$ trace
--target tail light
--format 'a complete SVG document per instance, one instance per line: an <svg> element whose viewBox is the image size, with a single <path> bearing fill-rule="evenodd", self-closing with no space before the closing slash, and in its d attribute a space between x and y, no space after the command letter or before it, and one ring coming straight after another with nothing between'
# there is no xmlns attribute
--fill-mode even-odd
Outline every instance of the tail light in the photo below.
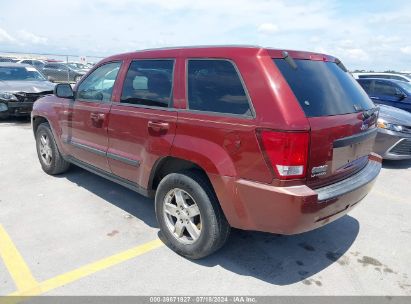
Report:
<svg viewBox="0 0 411 304"><path fill-rule="evenodd" d="M264 130L259 132L259 137L264 154L271 165L274 171L280 179L292 179L305 177L307 168L309 143L310 140L309 133L305 132L284 132Z"/></svg>

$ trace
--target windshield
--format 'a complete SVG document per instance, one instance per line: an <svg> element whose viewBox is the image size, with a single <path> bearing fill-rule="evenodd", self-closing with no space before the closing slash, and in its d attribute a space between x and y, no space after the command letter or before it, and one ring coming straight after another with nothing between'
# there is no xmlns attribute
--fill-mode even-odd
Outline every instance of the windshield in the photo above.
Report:
<svg viewBox="0 0 411 304"><path fill-rule="evenodd" d="M408 93L411 94L411 83L407 82L403 82L400 81L396 82L397 84L398 85L404 90Z"/></svg>
<svg viewBox="0 0 411 304"><path fill-rule="evenodd" d="M43 75L38 72L34 67L26 67L22 66L24 67L0 67L0 81L18 81L25 80L29 81L34 80L46 81L46 80Z"/></svg>
<svg viewBox="0 0 411 304"><path fill-rule="evenodd" d="M348 72L344 72L336 63L330 62L307 60L294 60L296 64L296 68L294 68L283 59L274 59L275 63L282 73L299 102L307 117L313 117L337 115L352 113L373 108L374 106L368 96L357 82Z"/></svg>

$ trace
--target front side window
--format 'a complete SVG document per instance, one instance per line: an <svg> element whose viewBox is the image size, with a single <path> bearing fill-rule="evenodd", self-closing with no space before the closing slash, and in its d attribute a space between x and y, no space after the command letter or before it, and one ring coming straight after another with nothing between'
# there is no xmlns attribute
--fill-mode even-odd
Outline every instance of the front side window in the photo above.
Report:
<svg viewBox="0 0 411 304"><path fill-rule="evenodd" d="M160 59L156 60L136 60L131 63L124 82L123 89L120 102L122 103L139 105L161 107L168 107L171 101L173 77L174 60L168 59Z"/></svg>
<svg viewBox="0 0 411 304"><path fill-rule="evenodd" d="M203 111L251 116L251 110L249 102L240 78L233 64L227 60L215 60L211 59L203 60L195 60L193 59L188 61L188 99L189 109Z"/></svg>
<svg viewBox="0 0 411 304"><path fill-rule="evenodd" d="M99 67L95 70L83 81L81 83L77 91L77 99L95 101L104 101L106 102L111 100L112 93L117 75L121 65L121 62L112 62Z"/></svg>

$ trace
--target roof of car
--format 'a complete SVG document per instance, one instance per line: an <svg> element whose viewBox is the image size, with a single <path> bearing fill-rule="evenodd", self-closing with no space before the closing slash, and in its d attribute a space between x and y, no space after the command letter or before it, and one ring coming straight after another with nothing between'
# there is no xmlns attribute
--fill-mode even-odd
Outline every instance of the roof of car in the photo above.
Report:
<svg viewBox="0 0 411 304"><path fill-rule="evenodd" d="M162 48L145 49L132 52L114 55L104 59L100 62L105 62L113 60L140 58L169 58L181 56L194 57L229 57L232 55L249 55L249 56L261 54L261 52L267 52L270 57L277 58L284 58L286 54L288 54L295 59L306 59L326 61L334 61L337 59L325 54L303 51L281 49L267 48L259 46L249 45L201 45L199 46L182 46Z"/></svg>
<svg viewBox="0 0 411 304"><path fill-rule="evenodd" d="M6 62L0 62L0 67L32 67L31 65L27 64L20 63Z"/></svg>
<svg viewBox="0 0 411 304"><path fill-rule="evenodd" d="M394 73L378 72L356 72L352 74L361 75L381 75L398 76L409 77L409 75L405 74L398 73Z"/></svg>
<svg viewBox="0 0 411 304"><path fill-rule="evenodd" d="M373 80L386 81L390 82L403 84L404 83L408 83L405 81L393 79L379 78L374 78L370 77L368 78L361 78L356 80L359 81L368 81Z"/></svg>

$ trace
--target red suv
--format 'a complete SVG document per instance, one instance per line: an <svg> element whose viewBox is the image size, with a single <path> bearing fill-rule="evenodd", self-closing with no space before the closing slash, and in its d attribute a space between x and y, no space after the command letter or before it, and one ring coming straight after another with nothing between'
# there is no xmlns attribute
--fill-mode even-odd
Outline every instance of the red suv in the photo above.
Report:
<svg viewBox="0 0 411 304"><path fill-rule="evenodd" d="M220 248L228 238L230 227L284 234L296 234L322 226L346 214L369 192L381 168L381 157L371 153L375 139L378 110L338 59L322 54L251 47L191 47L139 51L110 57L101 61L73 89L67 84L56 85L55 94L36 101L32 114L32 125L36 139L38 156L43 170L51 175L63 173L74 164L155 199L156 216L163 235L170 247L187 258L201 258Z"/></svg>

